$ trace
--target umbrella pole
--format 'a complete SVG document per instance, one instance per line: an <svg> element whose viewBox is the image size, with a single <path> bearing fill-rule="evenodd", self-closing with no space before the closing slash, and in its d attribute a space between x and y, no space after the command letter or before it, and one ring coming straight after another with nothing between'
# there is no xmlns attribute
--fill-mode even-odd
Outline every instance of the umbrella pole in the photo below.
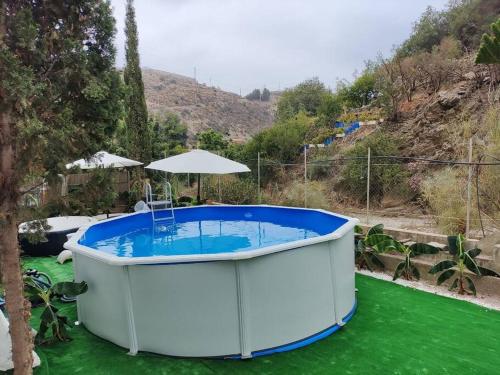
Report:
<svg viewBox="0 0 500 375"><path fill-rule="evenodd" d="M197 183L197 201L199 205L201 203L200 196L200 175L198 172Z"/></svg>

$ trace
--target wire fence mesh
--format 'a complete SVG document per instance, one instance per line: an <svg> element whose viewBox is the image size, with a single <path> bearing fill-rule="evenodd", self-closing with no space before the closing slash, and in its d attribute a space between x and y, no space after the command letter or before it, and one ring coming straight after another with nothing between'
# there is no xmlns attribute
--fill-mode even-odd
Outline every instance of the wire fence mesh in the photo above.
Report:
<svg viewBox="0 0 500 375"><path fill-rule="evenodd" d="M255 158L239 161L248 165L252 171L248 174L221 176L205 176L202 181L204 198L223 203L242 204L271 204L326 209L360 218L361 222L369 224L384 222L386 226L446 233L465 232L471 237L479 237L500 230L500 161L488 156L470 163L462 160L435 160L427 158L406 156L368 155L361 157L332 157L320 150L306 149L299 161L289 162L264 158L257 154Z"/></svg>

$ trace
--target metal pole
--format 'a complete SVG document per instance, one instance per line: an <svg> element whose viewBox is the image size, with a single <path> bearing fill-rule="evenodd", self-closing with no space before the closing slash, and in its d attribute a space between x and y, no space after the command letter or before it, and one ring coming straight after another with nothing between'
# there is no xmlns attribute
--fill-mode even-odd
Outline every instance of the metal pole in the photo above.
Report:
<svg viewBox="0 0 500 375"><path fill-rule="evenodd" d="M370 199L370 174L371 154L371 150L369 146L368 148L367 161L367 184L366 201L367 199L366 206L366 223L369 224L369 219Z"/></svg>
<svg viewBox="0 0 500 375"><path fill-rule="evenodd" d="M197 200L198 204L201 204L200 193L200 184L201 182L200 175L198 172L197 183Z"/></svg>
<svg viewBox="0 0 500 375"><path fill-rule="evenodd" d="M130 171L127 169L126 168L127 174L127 180L128 192L130 195Z"/></svg>
<svg viewBox="0 0 500 375"><path fill-rule="evenodd" d="M218 197L219 203L222 203L221 192L221 178L219 174L218 177Z"/></svg>
<svg viewBox="0 0 500 375"><path fill-rule="evenodd" d="M466 226L465 237L467 238L469 237L470 229L470 224L471 202L471 192L472 178L473 170L472 161L473 141L472 136L469 140L468 160L469 164L468 169L467 193L466 219Z"/></svg>
<svg viewBox="0 0 500 375"><path fill-rule="evenodd" d="M307 145L304 145L304 207L308 208L307 207Z"/></svg>
<svg viewBox="0 0 500 375"><path fill-rule="evenodd" d="M258 204L261 204L261 184L260 167L260 152L258 152L257 155L257 160L258 166L257 170L258 186Z"/></svg>

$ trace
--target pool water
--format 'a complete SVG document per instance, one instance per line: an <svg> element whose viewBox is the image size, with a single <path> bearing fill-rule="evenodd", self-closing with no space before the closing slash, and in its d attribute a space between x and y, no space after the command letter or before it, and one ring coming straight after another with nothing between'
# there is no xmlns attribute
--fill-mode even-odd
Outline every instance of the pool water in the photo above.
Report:
<svg viewBox="0 0 500 375"><path fill-rule="evenodd" d="M262 222L223 220L208 220L204 221L194 221L172 224L164 224L160 223L128 233L100 240L87 245L100 251L122 257L141 257L161 255L182 255L235 252L255 249L318 236L321 234L310 230L279 225L269 222Z"/></svg>
<svg viewBox="0 0 500 375"><path fill-rule="evenodd" d="M242 206L233 208L202 207L175 211L175 221L161 221L153 224L150 213L110 221L91 227L78 243L105 253L121 257L143 257L165 255L215 254L246 251L315 237L330 233L346 222L346 220L325 215L311 215L308 211L296 210L287 211L282 207L279 217L275 208L261 207L246 208Z"/></svg>

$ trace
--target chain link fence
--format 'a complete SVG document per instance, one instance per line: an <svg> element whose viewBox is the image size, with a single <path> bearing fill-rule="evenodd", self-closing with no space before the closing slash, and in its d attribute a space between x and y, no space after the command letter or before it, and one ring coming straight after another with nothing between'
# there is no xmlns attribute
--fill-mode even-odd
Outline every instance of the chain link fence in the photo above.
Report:
<svg viewBox="0 0 500 375"><path fill-rule="evenodd" d="M370 149L364 157L353 157L329 156L320 149L305 148L299 161L294 163L263 158L259 155L252 159L239 161L248 165L253 172L247 174L220 176L205 176L202 180L203 197L216 202L236 204L271 204L325 209L359 218L364 224L375 224L382 222L388 227L392 227L450 234L460 232L466 233L470 237L481 237L500 230L500 161L492 157L482 156L479 161L438 160L416 157L370 155Z"/></svg>

